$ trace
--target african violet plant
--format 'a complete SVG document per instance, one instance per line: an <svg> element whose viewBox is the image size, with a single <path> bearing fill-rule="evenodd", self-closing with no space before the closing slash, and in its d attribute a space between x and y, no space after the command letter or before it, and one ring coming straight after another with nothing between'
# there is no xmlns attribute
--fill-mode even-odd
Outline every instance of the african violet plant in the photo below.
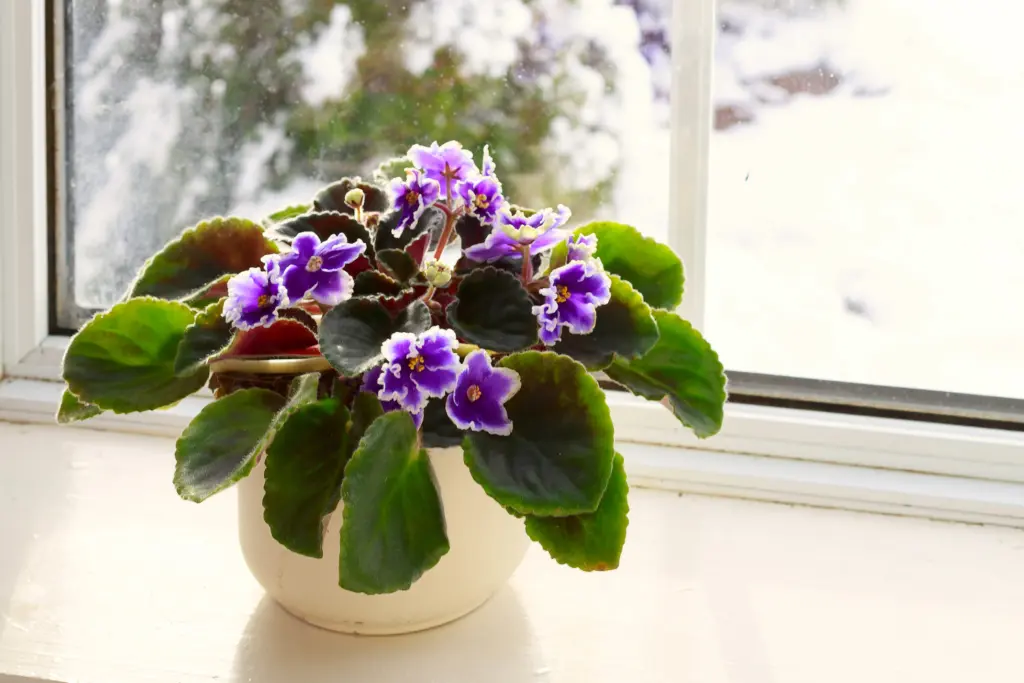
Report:
<svg viewBox="0 0 1024 683"><path fill-rule="evenodd" d="M615 452L612 419L596 373L644 398L661 402L701 438L720 428L726 381L717 356L697 331L673 312L683 296L683 265L672 251L627 225L599 221L568 231L569 208L530 210L509 204L485 147L480 167L457 142L412 147L402 161L406 176L379 184L350 178L328 186L309 205L287 208L259 224L241 218L216 218L186 230L145 263L124 300L90 320L70 342L62 367L67 386L57 417L64 424L109 411L123 413L169 407L209 383L215 394L177 440L174 484L183 499L200 502L242 479L265 456L265 519L277 541L296 553L322 558L325 520L343 500L339 585L349 590L378 594L407 588L447 552L446 524L424 448L460 446L475 481L511 514L523 518L528 533L558 561L587 571L617 567L627 527L627 486L622 457ZM255 373L233 360L262 360L305 357L310 373Z"/></svg>

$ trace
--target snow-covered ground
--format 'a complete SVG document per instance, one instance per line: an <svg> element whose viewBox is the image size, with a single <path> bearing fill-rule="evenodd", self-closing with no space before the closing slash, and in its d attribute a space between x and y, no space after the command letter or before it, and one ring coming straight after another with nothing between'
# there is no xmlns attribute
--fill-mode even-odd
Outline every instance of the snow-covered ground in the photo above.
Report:
<svg viewBox="0 0 1024 683"><path fill-rule="evenodd" d="M706 332L730 369L962 392L1024 397L1024 322L1019 299L1024 292L1024 205L1016 198L1024 149L1024 44L1018 37L1017 10L992 0L851 0L816 9L765 10L770 1L722 0L714 77L718 127L712 140ZM619 180L605 214L637 225L660 239L667 235L669 186L667 181L668 141L665 103L652 99L653 85L667 83L664 59L649 68L640 53L640 25L627 7L615 7L611 0L582 0L573 12L601 21L564 23L601 39L620 72L618 97L598 113L605 130L587 146L586 169L619 162ZM283 192L264 192L258 172L240 178L236 212L258 218L281 206L307 199L319 182L300 178ZM552 149L574 149L585 143L579 132L556 128ZM281 140L279 130L269 128L263 142L245 153L264 158ZM335 59L324 41L306 51L313 61ZM341 15L337 35L349 35ZM331 64L307 64L319 72Z"/></svg>

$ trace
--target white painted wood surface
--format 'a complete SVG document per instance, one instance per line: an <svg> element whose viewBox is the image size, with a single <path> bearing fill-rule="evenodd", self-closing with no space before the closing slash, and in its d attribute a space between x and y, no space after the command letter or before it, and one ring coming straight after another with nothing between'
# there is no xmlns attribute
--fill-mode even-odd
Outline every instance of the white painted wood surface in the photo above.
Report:
<svg viewBox="0 0 1024 683"><path fill-rule="evenodd" d="M452 625L421 634L391 638L344 637L305 626L266 600L244 566L235 540L235 494L224 493L199 506L177 500L171 485L172 443L164 438L0 423L0 682L35 680L89 683L279 683L283 682L550 683L820 683L995 682L1024 680L1024 651L1019 646L1024 617L1024 533L1015 530L640 490L634 490L627 548L618 572L587 575L559 566L534 548L509 586L481 610Z"/></svg>

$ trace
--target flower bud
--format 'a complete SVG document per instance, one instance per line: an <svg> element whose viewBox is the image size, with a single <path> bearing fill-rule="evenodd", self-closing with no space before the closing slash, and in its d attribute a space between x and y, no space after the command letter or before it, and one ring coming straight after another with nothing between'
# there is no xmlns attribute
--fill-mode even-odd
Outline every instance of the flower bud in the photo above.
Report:
<svg viewBox="0 0 1024 683"><path fill-rule="evenodd" d="M362 207L365 198L365 194L360 188L356 187L348 191L345 195L344 200L347 205L355 209Z"/></svg>
<svg viewBox="0 0 1024 683"><path fill-rule="evenodd" d="M450 267L437 261L428 261L423 268L423 273L429 284L435 287L445 287L451 282L452 274Z"/></svg>

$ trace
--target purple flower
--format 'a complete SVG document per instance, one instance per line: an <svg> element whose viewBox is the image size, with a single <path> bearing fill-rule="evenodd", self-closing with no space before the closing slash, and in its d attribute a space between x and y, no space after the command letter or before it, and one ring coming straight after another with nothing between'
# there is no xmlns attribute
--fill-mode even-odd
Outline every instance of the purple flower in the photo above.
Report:
<svg viewBox="0 0 1024 683"><path fill-rule="evenodd" d="M571 210L560 204L556 212L549 208L539 211L528 217L518 212L502 211L498 213L496 226L482 243L471 247L465 250L465 255L474 260L484 262L492 262L506 256L522 256L522 247L529 246L531 256L546 251L565 238L565 231L561 229L571 215Z"/></svg>
<svg viewBox="0 0 1024 683"><path fill-rule="evenodd" d="M273 261L278 264L282 272L281 281L291 304L298 301L308 294L319 303L332 306L340 303L351 296L354 280L342 269L365 251L366 245L360 240L350 244L344 234L334 235L324 242L313 232L302 232L293 239L291 252L280 256L265 257L268 268Z"/></svg>
<svg viewBox="0 0 1024 683"><path fill-rule="evenodd" d="M422 171L415 169L408 169L406 181L397 178L393 179L390 186L393 202L393 208L401 212L399 222L392 232L397 237L407 228L415 225L426 209L437 201L440 195L440 187L437 181L424 177Z"/></svg>
<svg viewBox="0 0 1024 683"><path fill-rule="evenodd" d="M378 393L380 389L380 377L384 369L383 365L367 371L364 375L363 382L360 388L361 392ZM384 412L390 412L402 409L401 405L398 401L392 400L382 400L381 402ZM410 413L417 430L421 426L423 418L423 411Z"/></svg>
<svg viewBox="0 0 1024 683"><path fill-rule="evenodd" d="M485 145L482 156L481 173L484 176L494 176L495 174L496 165L490 155L489 151L489 147Z"/></svg>
<svg viewBox="0 0 1024 683"><path fill-rule="evenodd" d="M488 353L481 348L469 354L457 379L455 387L446 402L446 410L454 425L464 430L482 431L500 435L510 435L513 427L503 404L519 391L521 384L519 374L514 370L503 368L492 368Z"/></svg>
<svg viewBox="0 0 1024 683"><path fill-rule="evenodd" d="M470 214L476 217L485 225L493 223L499 211L505 205L500 182L492 176L484 175L458 184L456 192L461 198Z"/></svg>
<svg viewBox="0 0 1024 683"><path fill-rule="evenodd" d="M550 347L561 338L561 327L566 326L572 334L587 334L593 331L596 323L596 307L607 303L610 299L610 278L595 262L574 261L552 271L550 278L550 286L539 291L545 299L543 304L532 309L540 324L540 340Z"/></svg>
<svg viewBox="0 0 1024 683"><path fill-rule="evenodd" d="M580 236L570 236L567 240L567 261L589 261L592 259L597 247L597 235L582 235Z"/></svg>
<svg viewBox="0 0 1024 683"><path fill-rule="evenodd" d="M449 141L439 147L436 141L429 147L418 145L413 145L406 154L416 167L424 172L427 178L436 181L440 188L442 197L446 196L446 180L454 188L456 182L468 180L471 176L476 174L477 170L472 158L472 153L462 148L461 144L456 141Z"/></svg>
<svg viewBox="0 0 1024 683"><path fill-rule="evenodd" d="M455 386L457 372L459 367L459 359L455 352L458 344L454 331L433 327L417 337L410 333L397 332L381 346L386 361L379 379L380 388L378 395L381 400L394 400L405 409L414 413L422 411L430 397L442 397Z"/></svg>
<svg viewBox="0 0 1024 683"><path fill-rule="evenodd" d="M240 330L248 330L258 326L268 326L277 320L276 310L287 303L287 295L280 282L280 273L275 266L268 272L255 267L231 277L227 284L228 295L224 307L223 315L224 319Z"/></svg>

